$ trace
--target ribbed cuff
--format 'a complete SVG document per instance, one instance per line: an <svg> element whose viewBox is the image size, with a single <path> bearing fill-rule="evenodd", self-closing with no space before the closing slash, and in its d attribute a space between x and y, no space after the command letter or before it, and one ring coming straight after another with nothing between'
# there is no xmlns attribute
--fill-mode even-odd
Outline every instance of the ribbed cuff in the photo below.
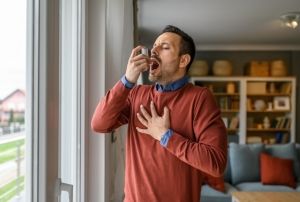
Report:
<svg viewBox="0 0 300 202"><path fill-rule="evenodd" d="M173 134L173 131L170 129L168 129L168 130L162 137L160 141L160 144L164 147L166 147L170 138Z"/></svg>
<svg viewBox="0 0 300 202"><path fill-rule="evenodd" d="M125 74L123 77L122 75L121 81L124 85L126 88L131 89L133 88L135 84L130 82L126 79Z"/></svg>

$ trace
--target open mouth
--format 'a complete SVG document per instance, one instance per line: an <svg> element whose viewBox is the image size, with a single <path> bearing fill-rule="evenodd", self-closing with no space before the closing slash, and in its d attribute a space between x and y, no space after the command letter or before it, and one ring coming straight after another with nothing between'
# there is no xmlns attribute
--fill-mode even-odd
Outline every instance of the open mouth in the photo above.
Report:
<svg viewBox="0 0 300 202"><path fill-rule="evenodd" d="M151 58L152 64L151 62L150 69L151 71L157 69L158 68L160 64L159 63L159 59L154 55L152 55Z"/></svg>
<svg viewBox="0 0 300 202"><path fill-rule="evenodd" d="M159 67L159 63L157 61L153 61L150 67L152 69L150 70L154 70L157 69Z"/></svg>

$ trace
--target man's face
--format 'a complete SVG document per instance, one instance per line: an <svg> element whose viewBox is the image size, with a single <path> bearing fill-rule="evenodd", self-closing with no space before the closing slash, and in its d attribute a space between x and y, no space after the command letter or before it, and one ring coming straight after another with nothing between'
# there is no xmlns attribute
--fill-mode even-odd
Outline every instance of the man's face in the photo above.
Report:
<svg viewBox="0 0 300 202"><path fill-rule="evenodd" d="M151 58L152 62L150 66L149 75L149 80L153 82L157 82L161 84L166 84L174 81L182 77L182 70L179 68L180 56L179 54L180 50L181 37L175 33L167 32L160 35L156 40L151 51Z"/></svg>

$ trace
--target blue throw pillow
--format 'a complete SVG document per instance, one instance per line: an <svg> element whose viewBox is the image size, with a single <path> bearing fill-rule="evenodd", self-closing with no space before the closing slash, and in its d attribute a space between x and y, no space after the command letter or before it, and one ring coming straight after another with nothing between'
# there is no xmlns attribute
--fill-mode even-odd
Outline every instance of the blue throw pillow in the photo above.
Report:
<svg viewBox="0 0 300 202"><path fill-rule="evenodd" d="M245 145L233 143L229 144L230 163L232 182L234 185L239 183L244 182L260 181L260 153L264 151L264 145L262 144L257 144Z"/></svg>
<svg viewBox="0 0 300 202"><path fill-rule="evenodd" d="M289 143L287 144L269 145L266 148L266 152L271 155L275 157L277 157L287 159L292 159L294 163L293 165L294 167L294 174L297 178L299 182L300 180L300 168L298 156L295 143Z"/></svg>

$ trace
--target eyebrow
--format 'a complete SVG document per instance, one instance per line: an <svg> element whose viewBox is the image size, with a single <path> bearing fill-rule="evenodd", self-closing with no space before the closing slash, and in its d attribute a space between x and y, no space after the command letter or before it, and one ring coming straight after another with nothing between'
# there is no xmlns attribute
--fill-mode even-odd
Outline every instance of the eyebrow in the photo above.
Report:
<svg viewBox="0 0 300 202"><path fill-rule="evenodd" d="M170 45L172 44L167 42L164 42L160 43L160 45ZM157 46L157 44L154 44L154 46Z"/></svg>

